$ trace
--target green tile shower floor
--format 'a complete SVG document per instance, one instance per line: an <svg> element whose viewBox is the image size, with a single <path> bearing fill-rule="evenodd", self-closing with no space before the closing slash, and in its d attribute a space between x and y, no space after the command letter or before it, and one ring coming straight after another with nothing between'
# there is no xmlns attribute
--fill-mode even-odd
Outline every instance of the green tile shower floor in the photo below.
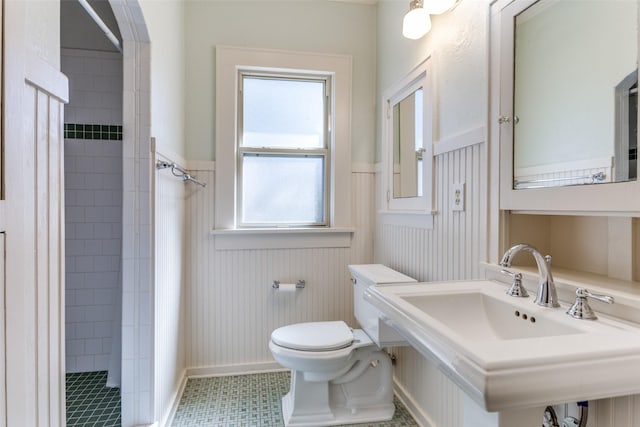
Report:
<svg viewBox="0 0 640 427"><path fill-rule="evenodd" d="M211 426L238 427L243 426L275 427L284 425L281 410L281 398L289 390L290 372L274 372L270 373L206 378L193 378L188 380L173 421L172 427L190 427ZM358 424L357 426L385 427L418 426L404 406L396 399L396 411L392 420L384 423L376 423Z"/></svg>
<svg viewBox="0 0 640 427"><path fill-rule="evenodd" d="M121 411L120 388L106 388L107 371L75 373L66 373L66 427L121 427Z"/></svg>

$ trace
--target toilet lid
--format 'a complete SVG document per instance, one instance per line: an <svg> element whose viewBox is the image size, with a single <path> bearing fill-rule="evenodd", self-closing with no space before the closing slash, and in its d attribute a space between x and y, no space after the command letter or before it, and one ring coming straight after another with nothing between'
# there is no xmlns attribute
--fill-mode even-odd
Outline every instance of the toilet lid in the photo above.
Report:
<svg viewBox="0 0 640 427"><path fill-rule="evenodd" d="M335 350L349 346L353 341L353 332L345 322L341 321L329 321L327 322L310 322L288 325L274 330L271 336L272 341L279 346L297 350L312 351Z"/></svg>

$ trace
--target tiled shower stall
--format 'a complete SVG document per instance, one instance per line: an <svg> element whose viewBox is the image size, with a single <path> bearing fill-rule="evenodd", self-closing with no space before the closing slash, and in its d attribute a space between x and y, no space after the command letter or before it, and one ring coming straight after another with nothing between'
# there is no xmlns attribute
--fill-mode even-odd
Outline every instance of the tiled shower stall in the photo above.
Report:
<svg viewBox="0 0 640 427"><path fill-rule="evenodd" d="M66 224L66 373L109 371L109 386L118 386L120 382L122 297L121 271L122 249L122 194L123 188L122 167L122 55L116 53L75 49L61 49L61 68L69 79L70 101L65 108L65 200Z"/></svg>

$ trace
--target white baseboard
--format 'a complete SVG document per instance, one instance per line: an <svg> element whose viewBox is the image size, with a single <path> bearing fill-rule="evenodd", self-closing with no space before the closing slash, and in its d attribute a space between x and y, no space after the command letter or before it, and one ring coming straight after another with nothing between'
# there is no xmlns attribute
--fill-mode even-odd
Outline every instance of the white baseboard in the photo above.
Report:
<svg viewBox="0 0 640 427"><path fill-rule="evenodd" d="M171 399L171 404L169 410L161 419L161 426L165 427L169 427L172 423L179 405L181 397L185 388L188 379L187 372L186 368L182 373L179 386L175 392Z"/></svg>
<svg viewBox="0 0 640 427"><path fill-rule="evenodd" d="M288 370L275 362L266 362L262 363L240 364L229 365L211 366L187 368L186 375L188 378L221 376L238 375L282 371Z"/></svg>
<svg viewBox="0 0 640 427"><path fill-rule="evenodd" d="M420 427L437 427L435 423L431 420L429 416L422 411L416 401L406 392L405 388L394 379L393 382L394 392L396 396L403 404L405 406L416 422Z"/></svg>

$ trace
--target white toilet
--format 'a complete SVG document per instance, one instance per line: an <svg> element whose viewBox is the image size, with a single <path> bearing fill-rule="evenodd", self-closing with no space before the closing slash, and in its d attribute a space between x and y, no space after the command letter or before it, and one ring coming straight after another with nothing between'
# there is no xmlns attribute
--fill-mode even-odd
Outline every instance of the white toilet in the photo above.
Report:
<svg viewBox="0 0 640 427"><path fill-rule="evenodd" d="M415 280L382 265L349 265L354 285L354 315L363 329L352 329L342 321L316 322L299 323L278 328L272 333L269 347L276 361L281 365L291 370L291 383L289 392L282 398L282 410L285 426L326 426L342 424L376 422L391 420L394 413L391 360L386 352L381 350L384 346L406 345L402 337L381 321L379 311L364 300L364 290L373 285L414 282Z"/></svg>

